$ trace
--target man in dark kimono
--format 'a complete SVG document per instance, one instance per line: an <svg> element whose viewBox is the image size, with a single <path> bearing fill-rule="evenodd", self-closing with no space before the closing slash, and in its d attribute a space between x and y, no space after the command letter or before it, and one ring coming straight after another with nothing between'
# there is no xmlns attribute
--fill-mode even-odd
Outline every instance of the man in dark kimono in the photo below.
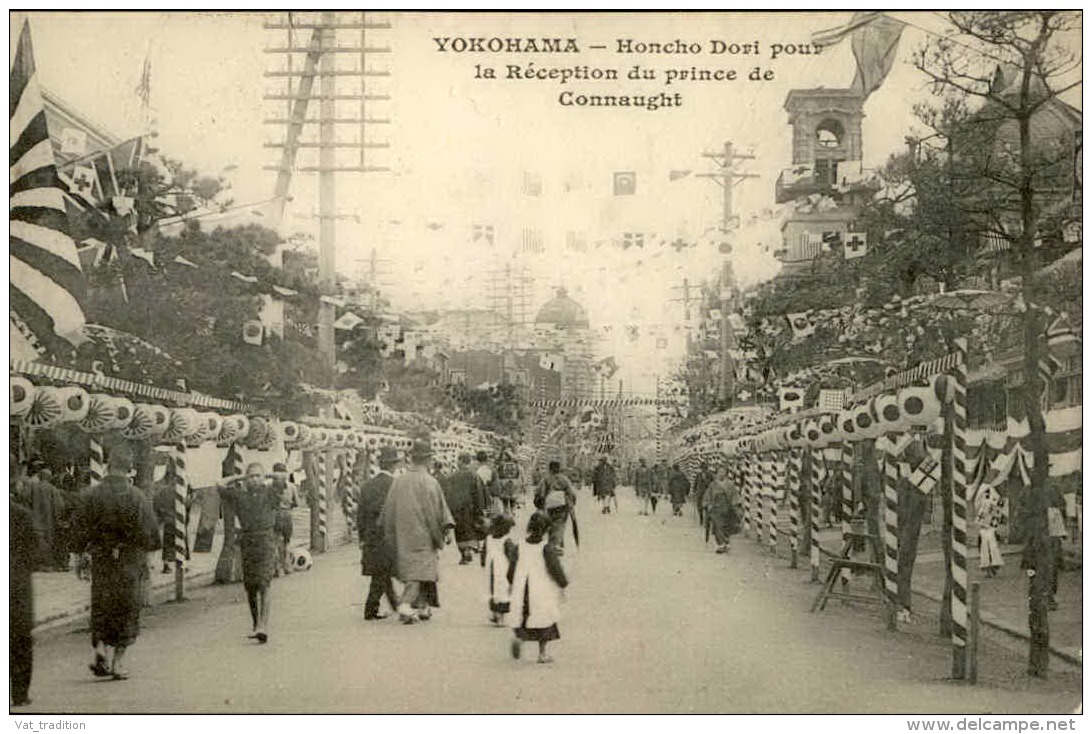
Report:
<svg viewBox="0 0 1092 734"><path fill-rule="evenodd" d="M694 502L698 512L699 525L705 527L705 521L704 494L712 481L712 477L707 463L702 462L694 480L693 492L694 496Z"/></svg>
<svg viewBox="0 0 1092 734"><path fill-rule="evenodd" d="M448 532L455 524L439 484L427 471L432 454L431 447L425 442L417 441L410 452L411 466L408 471L394 478L379 519L383 532L383 541L389 551L393 551L396 577L405 584L398 610L401 621L407 625L431 618L430 606L438 606L438 553L449 540Z"/></svg>
<svg viewBox="0 0 1092 734"><path fill-rule="evenodd" d="M601 513L610 514L612 503L616 503L615 490L617 484L616 473L606 456L601 456L599 462L592 472L592 483L594 496L601 502Z"/></svg>
<svg viewBox="0 0 1092 734"><path fill-rule="evenodd" d="M690 484L688 479L678 464L674 464L671 468L668 477L668 490L674 516L682 516L682 507L686 499L690 492Z"/></svg>
<svg viewBox="0 0 1092 734"><path fill-rule="evenodd" d="M220 497L231 506L240 525L239 538L243 580L252 619L252 633L248 636L264 644L268 639L269 590L276 560L276 546L274 534L276 515L281 502L281 491L278 486L268 483L261 464L254 462L249 464L243 477L243 486L239 486L240 477L229 477L220 481Z"/></svg>
<svg viewBox="0 0 1092 734"><path fill-rule="evenodd" d="M33 598L32 573L45 551L30 510L17 502L9 490L9 676L12 706L22 706L30 703L29 692L31 682L33 662ZM9 471L14 481L19 466L14 456L9 456Z"/></svg>
<svg viewBox="0 0 1092 734"><path fill-rule="evenodd" d="M124 660L127 649L138 638L145 583L148 570L146 553L160 548L158 527L150 499L130 483L129 475L133 468L133 453L128 444L121 443L110 451L106 475L99 484L86 490L80 503L76 524L77 545L91 554L93 571L91 591L91 628L94 659L90 667L95 676L124 680L130 675Z"/></svg>
<svg viewBox="0 0 1092 734"><path fill-rule="evenodd" d="M383 532L378 520L387 497L393 478L392 470L398 462L398 453L392 446L381 446L377 462L380 471L362 486L357 501L357 526L359 530L362 575L371 577L364 607L364 620L384 619L387 615L379 612L381 598L385 595L392 610L397 609L398 600L393 587L392 576L393 562L383 542Z"/></svg>
<svg viewBox="0 0 1092 734"><path fill-rule="evenodd" d="M460 554L460 565L470 564L472 557L472 552L480 539L479 528L486 506L485 488L478 477L471 469L471 456L467 452L458 456L458 470L443 481L444 495L455 522L455 538Z"/></svg>

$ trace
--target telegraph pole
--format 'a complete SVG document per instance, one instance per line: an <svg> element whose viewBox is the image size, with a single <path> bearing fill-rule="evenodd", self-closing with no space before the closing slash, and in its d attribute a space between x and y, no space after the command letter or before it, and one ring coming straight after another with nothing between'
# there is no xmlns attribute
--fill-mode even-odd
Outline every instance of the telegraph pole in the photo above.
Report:
<svg viewBox="0 0 1092 734"><path fill-rule="evenodd" d="M738 224L733 212L733 190L736 184L750 178L758 178L757 174L736 171L736 162L755 159L753 155L735 153L733 145L729 140L720 153L702 153L702 157L711 158L719 169L712 173L702 173L697 176L713 179L722 189L722 222L721 231L724 238L719 248L724 257L720 281L721 337L720 379L718 383L718 401L730 407L734 394L734 364L729 351L736 345L729 318L733 308L734 278L730 258L733 247L732 240Z"/></svg>
<svg viewBox="0 0 1092 734"><path fill-rule="evenodd" d="M265 77L286 80L285 92L264 95L264 99L285 102L287 116L266 118L265 123L285 126L284 142L266 143L264 147L281 149L280 165L266 167L278 172L273 201L272 222L274 227L280 227L292 175L295 171L319 173L319 279L322 292L332 296L335 282L337 242L336 172L386 172L390 167L369 165L366 161L365 150L389 148L389 142L367 140L366 131L373 125L391 123L389 118L367 116L367 102L390 101L389 95L368 93L365 77L390 77L390 70L368 68L368 55L390 53L390 46L369 46L366 34L368 30L390 29L390 24L369 22L363 13L354 14L351 18L335 12L325 11L317 15L313 13L287 13L282 20L265 24L265 29L286 32L286 43L264 51L284 58L284 67L265 72ZM320 354L329 365L334 363L334 305L321 301L319 307L318 346ZM295 160L300 149L319 148L318 166L299 166ZM338 136L339 124L359 126L359 141L342 141ZM339 116L338 101L359 103L359 112L349 117ZM340 45L338 33L346 31L359 32L359 44ZM357 87L350 93L338 94L338 78L357 81ZM358 160L349 162L339 159L338 149L354 149L360 152ZM318 142L301 140L308 124L318 127ZM348 68L337 60L349 56L359 56L359 68ZM308 117L308 107L314 98L320 101L318 117ZM295 34L308 31L312 34L306 46L298 45ZM303 54L302 69L296 70L298 54ZM315 80L319 81L319 94L314 94Z"/></svg>

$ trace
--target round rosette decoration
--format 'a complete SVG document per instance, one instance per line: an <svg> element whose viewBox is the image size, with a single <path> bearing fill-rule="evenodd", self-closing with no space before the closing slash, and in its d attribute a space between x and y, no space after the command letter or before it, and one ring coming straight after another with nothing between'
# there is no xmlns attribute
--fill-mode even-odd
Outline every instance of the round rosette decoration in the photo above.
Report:
<svg viewBox="0 0 1092 734"><path fill-rule="evenodd" d="M13 417L22 417L30 410L38 389L27 379L21 376L10 376L9 381L9 415Z"/></svg>
<svg viewBox="0 0 1092 734"><path fill-rule="evenodd" d="M216 440L218 445L222 446L226 446L239 441L248 433L250 422L248 416L241 414L233 414L223 418Z"/></svg>
<svg viewBox="0 0 1092 734"><path fill-rule="evenodd" d="M33 428L47 428L57 424L62 420L64 413L62 405L62 396L58 387L41 387L34 392L29 409L23 414L23 420L26 425Z"/></svg>
<svg viewBox="0 0 1092 734"><path fill-rule="evenodd" d="M113 427L116 420L116 404L111 396L99 393L89 393L88 398L88 410L83 419L78 422L79 428L88 433L101 433Z"/></svg>
<svg viewBox="0 0 1092 734"><path fill-rule="evenodd" d="M124 397L111 397L110 399L113 405L114 421L108 426L108 430L122 430L128 426L132 421L135 415L135 406L132 401Z"/></svg>
<svg viewBox="0 0 1092 734"><path fill-rule="evenodd" d="M135 440L151 438L163 435L168 430L170 419L170 410L160 405L144 403L135 403L132 420L121 432L125 438Z"/></svg>
<svg viewBox="0 0 1092 734"><path fill-rule="evenodd" d="M168 427L159 438L162 443L181 443L198 429L198 412L191 408L170 408Z"/></svg>

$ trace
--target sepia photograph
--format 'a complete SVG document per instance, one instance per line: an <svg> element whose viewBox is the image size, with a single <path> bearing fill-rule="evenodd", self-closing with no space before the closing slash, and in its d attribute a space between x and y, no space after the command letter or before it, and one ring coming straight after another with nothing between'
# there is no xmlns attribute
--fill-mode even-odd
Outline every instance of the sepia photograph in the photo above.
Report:
<svg viewBox="0 0 1092 734"><path fill-rule="evenodd" d="M549 723L542 715L718 715L709 725L837 727L839 731L1075 731L1083 710L1083 14L1081 10L799 11L9 10L9 719L18 731L313 725L351 731L376 714L401 727L609 726L584 716Z"/></svg>

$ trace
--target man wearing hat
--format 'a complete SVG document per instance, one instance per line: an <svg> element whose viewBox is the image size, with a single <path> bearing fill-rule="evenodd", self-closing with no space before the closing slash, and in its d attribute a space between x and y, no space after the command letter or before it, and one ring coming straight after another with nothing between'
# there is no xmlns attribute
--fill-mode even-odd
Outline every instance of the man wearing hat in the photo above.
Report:
<svg viewBox="0 0 1092 734"><path fill-rule="evenodd" d="M398 610L401 621L408 625L431 617L430 606L438 606L436 587L438 580L438 553L450 539L449 532L455 524L439 484L427 471L433 450L426 441L416 441L409 454L411 465L408 471L394 478L379 519L385 547L393 552L395 576L405 585Z"/></svg>
<svg viewBox="0 0 1092 734"><path fill-rule="evenodd" d="M383 540L383 529L377 524L394 478L392 472L399 460L398 453L392 446L385 445L380 448L377 460L379 472L361 487L357 501L357 525L360 539L362 576L370 576L370 584L364 606L364 620L379 620L388 616L379 612L380 600L385 594L393 611L399 604L392 583L393 560L385 547Z"/></svg>

